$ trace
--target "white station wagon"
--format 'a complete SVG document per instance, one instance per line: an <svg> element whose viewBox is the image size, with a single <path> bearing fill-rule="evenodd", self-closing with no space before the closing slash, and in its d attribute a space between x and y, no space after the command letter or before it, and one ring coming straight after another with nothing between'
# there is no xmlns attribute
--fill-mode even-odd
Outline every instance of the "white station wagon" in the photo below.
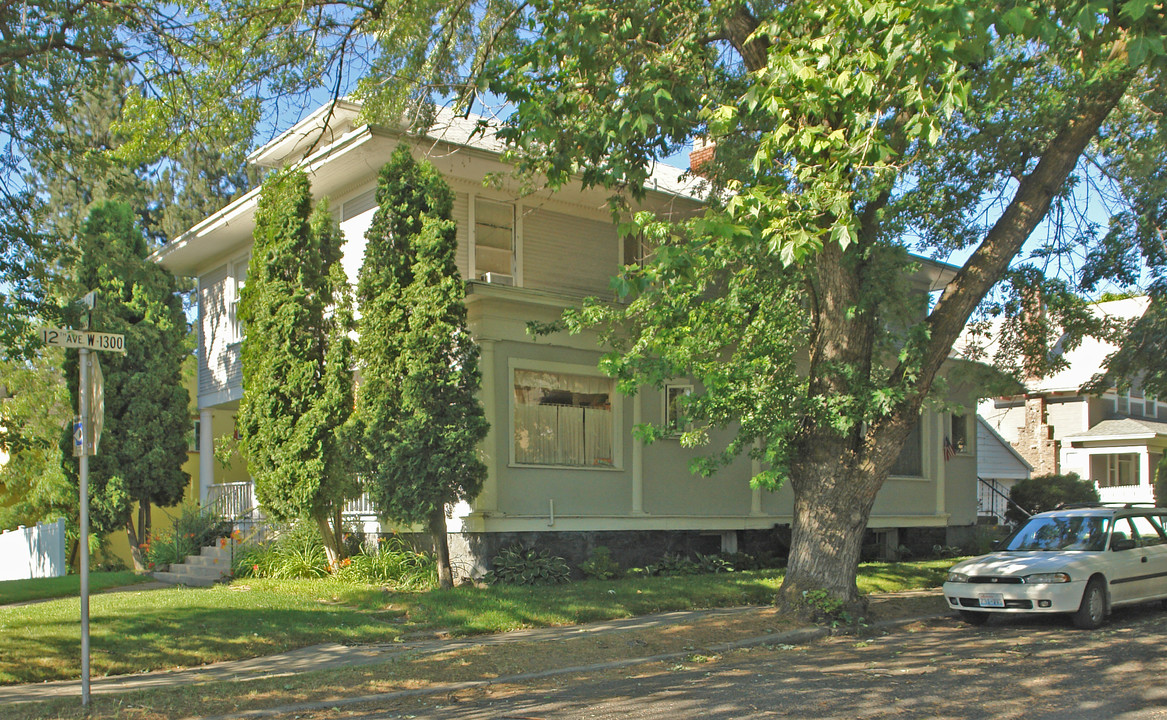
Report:
<svg viewBox="0 0 1167 720"><path fill-rule="evenodd" d="M1076 627L1091 629L1101 626L1112 607L1167 598L1167 508L1100 505L1079 505L1035 515L997 545L996 552L960 562L951 568L942 589L948 603L968 624L981 625L994 613L1070 613Z"/></svg>

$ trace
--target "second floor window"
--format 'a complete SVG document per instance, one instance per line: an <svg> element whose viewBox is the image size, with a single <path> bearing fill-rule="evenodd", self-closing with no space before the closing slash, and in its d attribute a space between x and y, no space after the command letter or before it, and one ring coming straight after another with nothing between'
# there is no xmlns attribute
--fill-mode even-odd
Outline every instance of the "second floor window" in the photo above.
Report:
<svg viewBox="0 0 1167 720"><path fill-rule="evenodd" d="M230 301L229 312L230 325L233 341L238 342L244 338L244 329L243 324L239 317L239 307L242 291L245 285L248 269L249 255L232 263L230 267L230 275L228 282L232 293Z"/></svg>
<svg viewBox="0 0 1167 720"><path fill-rule="evenodd" d="M504 282L513 280L514 270L514 254L515 214L513 205L475 197L474 202L474 265L472 278L482 280L490 273L492 279Z"/></svg>

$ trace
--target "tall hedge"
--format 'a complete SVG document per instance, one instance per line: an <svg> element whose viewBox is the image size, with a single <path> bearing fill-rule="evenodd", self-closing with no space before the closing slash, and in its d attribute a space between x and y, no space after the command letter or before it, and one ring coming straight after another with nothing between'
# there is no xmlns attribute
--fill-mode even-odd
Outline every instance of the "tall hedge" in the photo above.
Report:
<svg viewBox="0 0 1167 720"><path fill-rule="evenodd" d="M452 579L446 536L446 507L462 500L472 500L480 491L487 472L476 451L489 426L476 394L480 385L478 350L467 329L463 282L455 263L456 229L451 217L453 194L436 169L427 162L416 162L403 145L380 172L377 193L378 209L367 235L367 248L358 286L360 314L359 355L362 378L356 406L362 429L366 481L373 501L380 514L402 523L428 525L438 557L440 584L450 587Z"/></svg>
<svg viewBox="0 0 1167 720"><path fill-rule="evenodd" d="M301 170L272 175L264 184L257 208L253 247L238 315L246 330L242 346L243 394L238 417L240 444L256 486L257 501L276 520L311 519L319 525L331 563L342 553L340 514L344 501L357 492L344 430L352 408L351 348L347 333L352 323L349 296L341 264L341 240L324 205L312 212L309 180Z"/></svg>

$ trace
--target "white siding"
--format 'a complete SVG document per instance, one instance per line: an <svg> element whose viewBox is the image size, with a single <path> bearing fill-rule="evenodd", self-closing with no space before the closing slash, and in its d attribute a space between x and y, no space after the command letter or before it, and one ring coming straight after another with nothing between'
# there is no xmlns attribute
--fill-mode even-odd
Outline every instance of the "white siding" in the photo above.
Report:
<svg viewBox="0 0 1167 720"><path fill-rule="evenodd" d="M353 214L346 213L340 227L344 240L342 263L351 284L355 287L358 281L359 270L363 262L366 244L365 234L372 223L376 208L367 207L367 203L358 202L365 199L367 195L360 195L352 202L356 203ZM452 217L457 227L457 237L456 264L464 280L468 278L468 198L467 194L457 193L454 198ZM345 203L346 209L350 203Z"/></svg>
<svg viewBox="0 0 1167 720"><path fill-rule="evenodd" d="M982 423L977 422L977 473L981 478L1012 479L1023 479L1029 477L1029 470L1023 462L1002 443L1000 439L986 428Z"/></svg>
<svg viewBox="0 0 1167 720"><path fill-rule="evenodd" d="M619 245L615 226L611 223L583 219L545 210L534 210L523 217L523 243L524 285L530 288L575 295L608 294L611 277L615 275L619 267Z"/></svg>
<svg viewBox="0 0 1167 720"><path fill-rule="evenodd" d="M229 279L227 266L223 266L199 277L199 320L200 326L198 364L199 369L198 386L199 396L242 387L239 345L235 343L229 313L230 292L228 288Z"/></svg>

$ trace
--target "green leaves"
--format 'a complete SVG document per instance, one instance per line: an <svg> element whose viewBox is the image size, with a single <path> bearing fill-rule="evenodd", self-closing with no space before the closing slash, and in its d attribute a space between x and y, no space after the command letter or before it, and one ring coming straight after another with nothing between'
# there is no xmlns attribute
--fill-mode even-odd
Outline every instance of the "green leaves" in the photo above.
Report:
<svg viewBox="0 0 1167 720"><path fill-rule="evenodd" d="M478 349L467 329L463 282L455 264L456 230L451 215L453 192L429 162L417 163L403 144L379 173L377 197L379 206L366 237L366 251L359 282L360 313L358 354L363 379L356 397L356 414L360 425L366 484L378 512L401 523L425 523L448 505L478 496L487 471L476 452L489 427L476 392L479 388Z"/></svg>
<svg viewBox="0 0 1167 720"><path fill-rule="evenodd" d="M346 438L346 425L352 405L351 346L347 331L352 327L347 283L340 265L340 237L324 207L312 212L308 177L300 170L275 174L264 183L258 206L251 259L238 313L247 333L242 344L244 386L237 426L259 502L275 519L327 519L348 499L357 495Z"/></svg>

